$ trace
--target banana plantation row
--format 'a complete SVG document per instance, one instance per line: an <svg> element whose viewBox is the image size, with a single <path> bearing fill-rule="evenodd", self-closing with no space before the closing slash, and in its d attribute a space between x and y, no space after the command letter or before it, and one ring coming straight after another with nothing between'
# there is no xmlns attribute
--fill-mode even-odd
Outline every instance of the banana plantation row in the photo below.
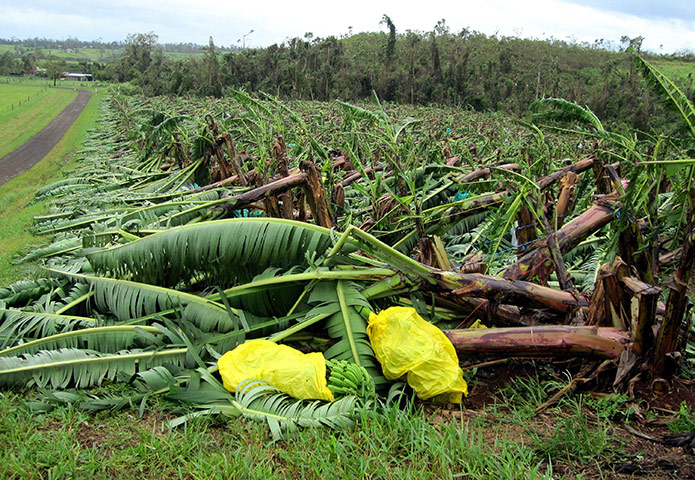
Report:
<svg viewBox="0 0 695 480"><path fill-rule="evenodd" d="M684 134L678 137L606 131L593 112L556 98L536 102L534 124L446 108L370 104L280 102L270 96L253 97L239 90L224 99L136 98L115 91L103 105L102 121L81 153L80 165L68 178L36 191L36 200L50 199L50 212L35 219L33 229L49 242L16 260L32 265L31 278L0 289L0 383L5 387L41 387L46 393L32 407L41 410L66 401L91 410L125 407L159 394L198 407L191 415L226 413L266 420L278 437L283 428L314 425L349 426L358 406L372 402L355 392L332 402L296 402L268 385L254 384L233 394L223 387L217 374L217 358L250 339L264 338L365 367L379 393L404 387L385 378L367 334L368 315L391 306L409 306L444 331L463 361L476 363L492 357L582 357L590 360L582 374L617 389L627 389L638 376L663 389L682 363L689 326L687 289L693 260L693 160L688 160L695 145L695 110L684 94L639 56L635 60L658 95L677 107ZM96 397L83 391L107 380L126 385L118 394Z"/></svg>

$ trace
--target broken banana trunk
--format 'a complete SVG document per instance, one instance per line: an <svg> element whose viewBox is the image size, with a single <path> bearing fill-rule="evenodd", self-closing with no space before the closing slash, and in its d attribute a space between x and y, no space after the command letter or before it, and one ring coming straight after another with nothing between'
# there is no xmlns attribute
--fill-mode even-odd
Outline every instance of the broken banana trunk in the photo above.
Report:
<svg viewBox="0 0 695 480"><path fill-rule="evenodd" d="M518 357L560 357L583 356L618 359L622 352L630 348L629 335L624 331L611 327L534 326L528 327L481 329L444 330L445 335L449 338L459 355Z"/></svg>
<svg viewBox="0 0 695 480"><path fill-rule="evenodd" d="M459 297L466 298L470 297L491 299L503 304L509 304L539 308L545 308L560 312L567 313L578 307L588 306L588 301L582 297L577 298L569 292L558 290L524 281L504 279L482 274L462 274L446 271L439 271L435 274L438 287L440 287L439 293L447 292L443 295L454 301Z"/></svg>
<svg viewBox="0 0 695 480"><path fill-rule="evenodd" d="M610 222L613 217L614 209L617 199L611 196L603 198L600 202L594 205L555 233L555 238L562 254L567 253L581 242ZM534 277L545 263L550 261L550 252L544 242L539 241L529 246L529 252L505 270L503 277L509 279L527 280Z"/></svg>

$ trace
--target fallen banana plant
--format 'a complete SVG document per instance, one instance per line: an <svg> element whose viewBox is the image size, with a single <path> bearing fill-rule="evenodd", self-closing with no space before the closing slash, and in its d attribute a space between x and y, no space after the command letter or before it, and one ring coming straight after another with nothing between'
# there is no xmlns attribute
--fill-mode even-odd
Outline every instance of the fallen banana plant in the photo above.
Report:
<svg viewBox="0 0 695 480"><path fill-rule="evenodd" d="M143 407L153 394L191 405L193 412L171 423L172 427L198 415L223 414L267 421L275 439L300 426L351 426L360 407L373 406L371 394L348 395L332 403L295 402L268 385L250 382L234 395L224 389L215 372L218 357L249 339L264 338L322 352L329 362L349 362L365 368L379 394L389 388L366 331L368 314L394 305L414 307L422 317L442 328L461 357L595 357L606 359L600 373L614 369L616 389L627 383L645 363L653 374L668 377L677 364L692 260L693 198L689 190L695 163L676 159L676 144L645 145L631 136L607 132L597 117L583 107L556 99L540 100L538 109L562 109L561 119L576 118L580 125L573 134L597 139L590 156L577 149L577 136L557 136L560 151L554 152L537 126L494 128L472 117L478 127L433 142L440 119L419 123L408 117L398 123L379 103L375 111L339 102L341 116L315 125L315 111L298 114L271 98L260 100L236 91L220 104L199 104L189 99L151 99L129 111L125 99L115 99L104 119L105 132L93 132L88 151L71 178L40 189L35 198L52 200L50 211L35 219L34 231L55 237L53 243L23 255L22 262L41 262L36 278L0 288L0 385L7 388L39 386L55 389L31 405L39 411L66 402L91 410ZM642 65L664 94L681 106L685 125L692 125L691 103L657 73ZM125 392L97 397L78 390L114 381L127 385ZM654 260L662 257L666 271L678 260L672 283ZM466 329L479 320L492 329ZM222 110L241 113L232 117L214 114ZM649 160L652 151L669 159ZM573 163L552 159L579 158Z"/></svg>

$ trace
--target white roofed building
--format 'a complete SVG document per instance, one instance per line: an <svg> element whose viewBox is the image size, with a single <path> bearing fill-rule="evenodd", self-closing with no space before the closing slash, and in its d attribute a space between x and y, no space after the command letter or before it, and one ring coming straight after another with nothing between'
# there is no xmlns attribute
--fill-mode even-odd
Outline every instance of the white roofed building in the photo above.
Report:
<svg viewBox="0 0 695 480"><path fill-rule="evenodd" d="M74 73L66 72L63 76L62 80L83 81L93 81L93 77L91 74L81 73Z"/></svg>

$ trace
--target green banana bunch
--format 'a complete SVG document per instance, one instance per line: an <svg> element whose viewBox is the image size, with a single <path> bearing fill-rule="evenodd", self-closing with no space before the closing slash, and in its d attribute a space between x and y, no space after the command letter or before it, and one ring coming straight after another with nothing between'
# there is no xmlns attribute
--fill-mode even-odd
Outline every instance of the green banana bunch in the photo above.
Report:
<svg viewBox="0 0 695 480"><path fill-rule="evenodd" d="M349 395L355 395L365 399L371 399L375 397L375 385L373 380L365 368L353 363L343 360L326 360L327 372L327 386L336 398Z"/></svg>

